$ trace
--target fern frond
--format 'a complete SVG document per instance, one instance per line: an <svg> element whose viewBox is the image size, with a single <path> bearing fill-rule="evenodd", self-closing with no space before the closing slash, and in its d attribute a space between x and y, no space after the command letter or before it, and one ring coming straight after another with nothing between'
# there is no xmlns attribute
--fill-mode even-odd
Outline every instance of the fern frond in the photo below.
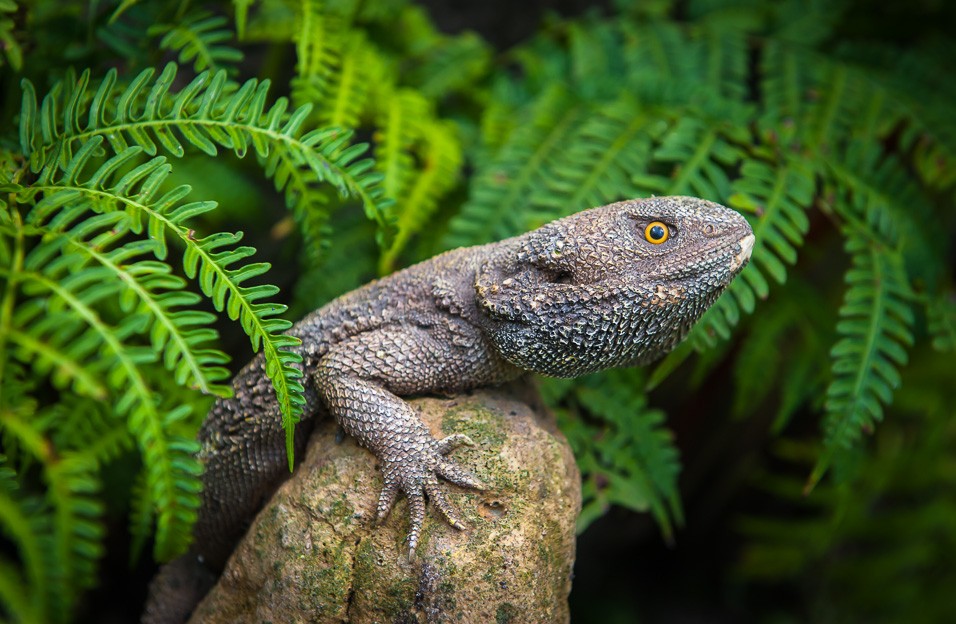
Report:
<svg viewBox="0 0 956 624"><path fill-rule="evenodd" d="M158 45L162 49L176 53L178 62L183 65L190 64L196 73L208 70L224 69L231 74L237 73L236 64L242 61L244 55L238 49L222 44L233 39L233 33L225 27L228 21L224 16L216 16L204 11L198 11L173 24L161 24L151 27L148 32L151 35L163 35Z"/></svg>
<svg viewBox="0 0 956 624"><path fill-rule="evenodd" d="M381 60L368 43L361 32L350 31L345 38L337 68L332 74L327 77L323 85L324 89L321 93L309 94L309 102L313 103L318 121L321 125L354 129L358 127L369 103L369 91L376 83L375 76L376 68L381 65ZM293 89L293 98L298 97Z"/></svg>
<svg viewBox="0 0 956 624"><path fill-rule="evenodd" d="M414 174L414 160L412 156L411 149L421 136L423 122L431 115L428 101L417 92L401 88L395 92L382 107L378 123L381 135L377 145L376 156L376 165L383 174L383 185L387 196L397 198L403 195Z"/></svg>
<svg viewBox="0 0 956 624"><path fill-rule="evenodd" d="M769 292L768 277L780 284L785 283L787 275L786 265L793 265L797 259L797 249L801 247L809 226L806 210L811 204L815 190L815 177L807 163L794 159L789 162L773 165L757 160L748 160L741 168L740 176L732 184L734 193L729 200L730 206L755 215L752 225L756 239L751 262L695 327L692 333L696 347L712 346L717 338L724 339L728 338L742 311L748 314L753 311L757 300L766 298Z"/></svg>
<svg viewBox="0 0 956 624"><path fill-rule="evenodd" d="M96 498L99 488L96 462L68 451L58 456L41 429L37 427L35 415L10 411L3 414L2 420L5 432L17 438L20 447L28 452L42 467L47 489L43 505L31 504L35 534L24 533L23 528L15 533L26 567L43 566L43 570L35 570L32 575L42 575L46 586L33 585L44 595L34 597L45 601L42 610L48 613L50 621L67 622L80 592L95 583L97 563L102 554L102 505ZM3 519L9 521L14 519L8 515ZM32 556L39 559L31 562Z"/></svg>
<svg viewBox="0 0 956 624"><path fill-rule="evenodd" d="M23 64L23 51L16 33L16 24L9 14L15 14L18 10L17 3L13 0L0 0L0 47L2 47L6 61L17 72L21 71Z"/></svg>
<svg viewBox="0 0 956 624"><path fill-rule="evenodd" d="M674 523L681 524L683 515L677 488L677 479L680 469L679 456L670 431L663 427L665 416L662 411L649 408L643 394L638 389L644 384L634 383L632 371L610 371L605 375L590 377L573 393L580 405L604 423L606 433L599 439L593 439L593 427L585 427L581 421L559 411L563 416L562 429L567 435L585 478L583 488L584 504L578 523L579 532L605 512L609 505L616 504L637 511L650 511L667 539L671 539Z"/></svg>
<svg viewBox="0 0 956 624"><path fill-rule="evenodd" d="M296 76L292 82L293 101L300 106L305 103L324 100L331 90L329 82L338 73L340 57L347 28L346 21L342 16L326 10L325 3L320 0L301 0L297 5L296 31L293 36L296 47Z"/></svg>
<svg viewBox="0 0 956 624"><path fill-rule="evenodd" d="M324 187L329 184L343 196L361 199L367 216L384 227L388 219L387 206L370 160L358 160L365 151L364 144L349 145L351 134L335 130L302 130L309 108L300 108L289 115L284 97L268 105L268 81L248 80L236 90L223 71L202 73L175 94L170 92L178 70L174 64L168 64L154 82L152 69L143 71L117 93L115 70L108 73L93 94L88 93L89 74L85 72L75 84L61 84L53 88L38 108L34 88L26 81L20 127L21 146L36 173L49 165L64 168L72 161L75 149L99 137L105 138L114 154L121 154L132 144L151 156L161 150L180 158L185 152L182 141L214 157L219 148L231 150L243 158L251 145L265 172L286 196L288 206L304 211L325 203Z"/></svg>
<svg viewBox="0 0 956 624"><path fill-rule="evenodd" d="M521 115L521 123L493 158L482 166L471 187L469 199L451 222L444 243L446 247L466 246L506 238L540 225L526 220L524 211L528 195L548 180L548 170L545 163L561 154L567 147L567 142L587 114L587 108L563 88L557 86L540 95Z"/></svg>
<svg viewBox="0 0 956 624"><path fill-rule="evenodd" d="M927 309L928 325L933 348L939 351L946 352L956 351L956 300L950 292L930 299Z"/></svg>
<svg viewBox="0 0 956 624"><path fill-rule="evenodd" d="M5 538L14 543L19 555L19 570L7 562L5 557L0 559L0 597L12 616L23 622L42 622L48 619L49 601L46 592L55 592L58 588L51 577L55 567L50 562L50 530L49 515L43 512L43 503L39 498L20 495L15 472L8 467L6 458L0 453L0 528ZM0 414L0 422L6 422L12 413L5 409Z"/></svg>
<svg viewBox="0 0 956 624"><path fill-rule="evenodd" d="M156 357L152 350L125 344L125 338L144 329L136 316L115 326L108 326L91 306L108 292L96 284L82 284L85 279L61 283L39 272L42 268L34 265L34 258L28 257L26 269L18 278L23 281L25 288L39 288L61 301L67 310L59 316L64 319L74 316L82 320L87 327L77 339L90 343L99 343L108 364L107 379L119 394L114 410L128 418L129 427L146 459L150 484L159 508L157 532L157 556L167 558L183 550L189 539L189 530L198 506L197 486L200 467L194 456L198 449L197 442L167 433L173 424L187 415L190 406L182 406L170 411L162 410L140 367L154 361ZM17 318L22 328L24 319Z"/></svg>
<svg viewBox="0 0 956 624"><path fill-rule="evenodd" d="M396 202L396 234L391 244L382 254L379 266L380 273L385 274L394 268L395 261L412 236L423 228L437 208L440 200L456 184L463 162L462 148L452 124L427 118L421 126L418 145L413 146L421 165L414 169L401 195Z"/></svg>
<svg viewBox="0 0 956 624"><path fill-rule="evenodd" d="M682 84L690 87L692 92L718 95L742 102L746 93L747 66L749 62L746 34L738 30L709 28L704 25L687 28L672 22L652 20L644 24L623 22L615 26L622 36L620 56L624 64L623 72L644 93L656 83Z"/></svg>
<svg viewBox="0 0 956 624"><path fill-rule="evenodd" d="M67 395L62 397L60 402L51 405L37 414L37 426L44 430L59 453L68 452L80 460L102 466L112 461L132 447L133 440L124 422L116 418L109 407L109 402Z"/></svg>
<svg viewBox="0 0 956 624"><path fill-rule="evenodd" d="M473 33L466 32L454 37L442 37L411 60L412 66L405 79L429 100L435 101L452 93L474 87L479 78L486 72L491 60L491 51L487 43Z"/></svg>
<svg viewBox="0 0 956 624"><path fill-rule="evenodd" d="M58 209L50 223L43 222L50 214L50 205L58 203L55 196L40 201L36 211L27 216L29 224L40 228L51 253L61 249L66 252L76 252L85 259L69 256L72 262L80 259L80 264L73 264L70 270L77 271L93 262L107 270L110 282L115 280L124 287L118 297L124 314L144 314L149 317L150 339L153 348L164 355L164 365L175 375L176 383L218 396L228 396L231 392L229 387L219 382L230 377L229 371L222 366L229 360L225 354L209 347L217 337L212 325L216 316L194 308L201 297L185 289L186 282L171 273L171 267L165 263L141 259L145 255L152 256L157 249L159 240L166 240L162 233L155 239L118 244L125 235L124 226L129 218L125 212L111 212L87 218L87 205L81 201Z"/></svg>
<svg viewBox="0 0 956 624"><path fill-rule="evenodd" d="M729 141L719 124L697 116L684 116L675 122L662 137L659 145L653 152L652 159L658 166L650 165L648 173L634 173L632 180L642 194L678 195L687 194L718 200L731 194L731 182L728 172L737 166L743 156L743 151L736 143ZM652 172L659 167L663 168L659 175Z"/></svg>
<svg viewBox="0 0 956 624"><path fill-rule="evenodd" d="M53 516L54 544L57 578L53 581L65 590L64 594L54 596L53 610L57 621L68 621L73 607L82 591L95 585L98 560L102 557L104 550L102 542L105 532L102 522L103 506L97 496L101 487L97 474L97 464L89 458L70 454L46 466L47 495L55 512Z"/></svg>
<svg viewBox="0 0 956 624"><path fill-rule="evenodd" d="M581 124L578 132L555 163L551 174L545 182L545 187L531 192L529 211L534 212L533 222L544 221L564 216L583 209L637 196L639 192L631 181L632 172L644 169L649 158L654 130L661 123L661 118L653 112L645 109L628 95L622 95L614 101L596 108Z"/></svg>
<svg viewBox="0 0 956 624"><path fill-rule="evenodd" d="M48 168L29 192L45 194L34 210L39 219L73 201L87 202L95 211L122 211L129 219L128 227L135 232L141 231L144 217L158 257L166 256L166 235L174 236L184 246L183 265L187 277L194 279L219 312L225 310L232 320L238 320L249 337L255 351L262 347L266 363L266 371L273 383L287 430L287 440L290 450L294 424L304 402L301 373L297 365L301 358L289 349L300 342L284 333L292 323L274 317L285 310L285 306L260 301L274 295L279 289L270 285L242 286L244 282L267 271L270 265L262 263L236 265L255 253L252 248L237 246L242 234L218 233L198 240L186 223L189 219L215 207L211 202L180 203L189 191L189 187L178 187L160 195L160 187L170 170L163 157L157 157L135 168L116 180L118 170L141 149L133 147L108 160L84 181L80 181L88 160L103 138L98 137L81 148L62 174ZM198 353L200 361L210 362L210 354ZM154 339L166 337L158 332ZM204 333L198 333L194 338L203 338ZM203 318L190 315L192 321Z"/></svg>
<svg viewBox="0 0 956 624"><path fill-rule="evenodd" d="M883 406L891 402L894 389L899 386L901 379L897 368L907 362L907 348L913 344L912 327L914 316L908 300L911 296L901 254L872 239L866 230L848 229L846 248L852 259L852 265L846 275L847 288L836 331L841 337L831 351L833 379L827 391L826 412L824 423L824 451L810 478L811 487L820 479L837 452L850 448L859 440L861 432L872 430L874 423L882 418Z"/></svg>
<svg viewBox="0 0 956 624"><path fill-rule="evenodd" d="M131 565L139 561L144 547L151 534L155 516L155 504L151 497L151 494L145 471L141 471L136 477L130 492L129 530L131 538L131 542L129 560Z"/></svg>

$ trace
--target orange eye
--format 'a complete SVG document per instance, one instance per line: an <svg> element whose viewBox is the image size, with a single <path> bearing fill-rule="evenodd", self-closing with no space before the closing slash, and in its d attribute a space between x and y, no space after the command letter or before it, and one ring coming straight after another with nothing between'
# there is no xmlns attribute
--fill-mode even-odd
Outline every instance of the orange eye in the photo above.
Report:
<svg viewBox="0 0 956 624"><path fill-rule="evenodd" d="M645 239L652 244L661 244L668 240L670 236L669 228L664 223L657 221L648 224L644 231Z"/></svg>

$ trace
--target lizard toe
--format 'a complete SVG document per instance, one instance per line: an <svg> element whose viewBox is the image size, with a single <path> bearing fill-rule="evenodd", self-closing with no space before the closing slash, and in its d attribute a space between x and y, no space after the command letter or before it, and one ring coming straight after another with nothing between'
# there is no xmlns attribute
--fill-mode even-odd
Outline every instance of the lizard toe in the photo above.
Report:
<svg viewBox="0 0 956 624"><path fill-rule="evenodd" d="M387 480L381 491L376 508L376 524L381 524L388 516L396 500L399 493L399 488L397 483L389 483Z"/></svg>
<svg viewBox="0 0 956 624"><path fill-rule="evenodd" d="M474 446L474 443L467 435L458 433L444 438L436 442L436 452L442 455L446 455L460 446Z"/></svg>
<svg viewBox="0 0 956 624"><path fill-rule="evenodd" d="M435 472L445 479L457 485L481 491L486 489L485 485L473 474L463 469L450 460L441 460L436 467Z"/></svg>
<svg viewBox="0 0 956 624"><path fill-rule="evenodd" d="M444 493L440 488L436 480L426 482L425 487L426 492L430 501L440 512L451 526L459 530L464 530L465 526L461 519L458 511L447 499Z"/></svg>
<svg viewBox="0 0 956 624"><path fill-rule="evenodd" d="M414 558L422 528L425 514L425 501L423 493L417 489L406 493L409 502L410 518L410 527L408 537L408 556L410 560Z"/></svg>

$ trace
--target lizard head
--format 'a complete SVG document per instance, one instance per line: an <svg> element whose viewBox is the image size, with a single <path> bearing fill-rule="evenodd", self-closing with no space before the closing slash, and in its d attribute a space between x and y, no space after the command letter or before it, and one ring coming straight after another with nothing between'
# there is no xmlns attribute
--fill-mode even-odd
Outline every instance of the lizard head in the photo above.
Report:
<svg viewBox="0 0 956 624"><path fill-rule="evenodd" d="M748 262L755 240L748 222L736 212L712 202L689 197L658 197L622 202L584 211L558 220L525 235L500 243L502 251L480 269L476 277L476 302L486 321L485 332L505 358L521 368L553 376L573 376L615 366L645 363L664 355L685 337L690 328Z"/></svg>

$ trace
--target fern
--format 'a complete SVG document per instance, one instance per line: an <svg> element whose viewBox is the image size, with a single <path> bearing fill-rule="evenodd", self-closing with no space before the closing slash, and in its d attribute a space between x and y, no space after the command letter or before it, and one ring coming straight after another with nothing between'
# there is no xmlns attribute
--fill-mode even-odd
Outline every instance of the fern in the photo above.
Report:
<svg viewBox="0 0 956 624"><path fill-rule="evenodd" d="M470 245L509 237L541 224L525 218L523 208L526 198L534 188L540 188L547 176L546 162L559 156L567 147L567 139L586 116L586 107L575 102L574 97L562 88L556 87L543 95L521 114L521 122L509 140L477 175L469 200L451 222L448 235L443 243L447 247Z"/></svg>
<svg viewBox="0 0 956 624"><path fill-rule="evenodd" d="M15 0L2 0L0 3L0 44L3 48L6 61L15 71L20 71L23 65L23 50L17 38L14 21L10 18L9 14L16 13L18 9Z"/></svg>
<svg viewBox="0 0 956 624"><path fill-rule="evenodd" d="M53 568L49 559L49 529L48 516L41 512L43 503L35 497L29 496L25 497L19 493L14 471L9 468L5 457L0 454L0 527L5 537L11 540L16 546L23 564L19 571L4 557L0 557L0 595L6 608L13 617L23 622L39 622L44 620L48 606L46 591L58 589L49 573ZM7 422L11 412L5 407L3 411L3 422Z"/></svg>
<svg viewBox="0 0 956 624"><path fill-rule="evenodd" d="M394 268L394 262L414 234L424 228L437 208L442 197L450 191L457 179L463 163L463 155L460 144L456 139L454 130L448 124L426 119L419 131L419 136L415 146L419 152L420 168L412 171L397 199L398 205L404 208L399 214L395 224L396 234L391 244L382 254L379 266L379 273L385 273Z"/></svg>
<svg viewBox="0 0 956 624"><path fill-rule="evenodd" d="M146 254L152 255L157 247L156 240L142 240L114 246L125 234L128 216L120 211L82 220L79 226L65 230L86 215L87 206L82 203L61 207L52 227L43 227L41 220L47 216L46 211L57 203L57 197L43 199L32 214L31 225L42 228L43 235L49 244L48 253L63 252L73 262L81 261L74 269L93 262L99 264L110 281L115 280L127 287L119 300L125 314L145 314L149 319L151 345L156 352L164 354L164 364L174 375L177 383L217 396L229 396L230 388L217 382L229 378L229 372L221 366L227 362L225 354L208 347L217 334L210 326L215 319L214 315L193 308L200 300L199 296L184 289L186 282L171 273L171 268L166 263L137 259ZM75 362L87 355L76 351L80 344L61 345L65 351L54 349L55 356L65 355L67 362ZM82 367L72 366L70 370L83 374ZM69 252L77 252L82 259Z"/></svg>
<svg viewBox="0 0 956 624"><path fill-rule="evenodd" d="M874 423L883 417L883 405L890 402L893 390L901 384L897 368L907 362L906 348L912 345L913 314L908 301L910 293L900 255L870 239L865 232L850 230L845 247L852 258L852 266L845 276L848 287L837 328L841 338L831 350L833 379L827 391L826 415L824 423L824 452L810 478L810 486L817 482L838 451L853 446L862 431L872 431Z"/></svg>
<svg viewBox="0 0 956 624"><path fill-rule="evenodd" d="M347 24L342 16L325 10L324 3L319 0L301 0L298 7L294 40L296 44L296 78L292 81L293 100L301 105L306 102L319 102L327 98L332 77L337 73L340 61L340 51L345 36Z"/></svg>
<svg viewBox="0 0 956 624"><path fill-rule="evenodd" d="M154 82L151 68L142 72L123 90L116 94L116 72L110 71L92 96L88 93L89 73L84 73L76 83L51 90L38 109L33 86L25 82L23 112L20 123L21 146L34 172L55 161L62 169L72 157L75 146L85 144L95 137L105 137L114 153L120 153L132 143L153 156L160 149L179 158L185 153L180 137L194 147L214 157L222 147L243 158L251 145L266 173L286 195L288 205L303 213L326 199L318 189L328 183L342 194L361 198L367 215L383 225L388 218L376 175L369 171L371 161L355 159L365 150L361 143L345 148L350 134L322 128L303 133L302 126L309 109L301 108L287 116L287 101L281 97L270 107L267 103L268 81L249 80L237 89L232 88L224 71L202 73L174 95L170 91L178 70L174 64L168 64ZM115 111L109 104L116 101Z"/></svg>
<svg viewBox="0 0 956 624"><path fill-rule="evenodd" d="M145 331L154 316L153 344L167 345L176 331L178 344L167 352L166 362L182 380L190 379L190 365L200 366L201 375L193 377L222 394L226 391L211 384L225 376L222 355L201 347L211 336L208 331L184 331L190 323L209 323L211 316L191 312L173 313L172 306L194 302L196 297L161 295L154 290L160 286L171 294L182 288L182 280L168 279L168 266L157 271L155 263L121 266L116 259L151 251L160 258L166 255L166 235L175 236L184 247L183 266L188 277L195 278L216 307L241 322L257 350L261 344L291 436L291 421L302 405L298 357L288 349L297 342L282 333L290 324L272 317L285 308L256 301L276 294L273 286L244 287L242 282L268 269L262 263L231 267L252 253L249 247L230 248L240 239L237 235L221 234L197 240L185 221L214 207L208 202L179 204L189 188L178 187L160 195L159 188L170 170L163 157L157 157L119 177L117 172L142 150L135 146L108 160L85 180L80 180L87 163L104 139L97 137L83 146L62 174L48 168L33 186L23 192L27 199L40 192L44 195L28 218L38 225L55 213L53 231L77 218L84 209L106 213L100 218L86 219L60 239L83 248L106 244L121 231L141 232L145 225L151 240L118 249L94 258L103 266L66 277L61 272L69 266L82 266L87 258L71 258L68 251L56 245L42 246L25 258L25 269L54 271L55 280L43 273L30 274L31 278L69 304L70 312L62 320L48 314L43 321L34 320L43 307L22 305L18 325L52 333L51 340L75 340L72 353L76 359L89 356L97 348L107 348L117 356L110 374L131 386L117 405L117 410L129 415L131 428L147 458L153 499L159 507L157 553L165 558L183 547L192 513L198 503L191 479L199 471L194 459L180 458L195 450L195 442L167 437L169 427L189 412L188 406L162 414L156 407L150 390L138 367L155 359L154 351L128 347L121 342L127 336ZM132 274L138 276L131 295L145 301L148 314L130 314L114 329L103 324L89 306L106 296L115 296ZM83 318L93 331L80 341L67 329ZM150 282L143 274L159 275ZM101 235L104 226L113 230ZM81 243L94 237L95 243ZM61 258L50 257L60 251Z"/></svg>
<svg viewBox="0 0 956 624"><path fill-rule="evenodd" d="M212 15L206 12L197 12L174 24L162 24L151 27L148 32L153 35L162 35L159 45L161 49L176 52L178 61L181 65L190 64L195 72L223 69L232 74L237 72L235 65L243 59L242 52L222 43L233 39L233 33L223 27L228 23L225 17Z"/></svg>
<svg viewBox="0 0 956 624"><path fill-rule="evenodd" d="M310 92L297 95L301 99L307 98L316 105L316 116L321 124L336 127L357 128L366 114L369 103L369 92L380 77L376 73L376 68L380 61L360 32L351 31L345 38L337 70L325 83L325 90L322 94ZM383 68L378 68L378 72L383 72ZM308 83L308 78L303 79Z"/></svg>
<svg viewBox="0 0 956 624"><path fill-rule="evenodd" d="M673 523L683 523L683 514L677 491L677 477L680 465L677 450L673 445L671 432L663 428L664 414L659 410L649 408L643 394L632 389L641 385L633 383L632 375L625 371L615 371L603 376L590 378L572 394L576 403L601 419L604 430L598 438L593 437L591 428L587 427L568 410L559 410L562 428L567 434L585 478L582 485L583 507L578 523L578 530L582 531L613 503L637 511L650 510L667 540L672 539Z"/></svg>

